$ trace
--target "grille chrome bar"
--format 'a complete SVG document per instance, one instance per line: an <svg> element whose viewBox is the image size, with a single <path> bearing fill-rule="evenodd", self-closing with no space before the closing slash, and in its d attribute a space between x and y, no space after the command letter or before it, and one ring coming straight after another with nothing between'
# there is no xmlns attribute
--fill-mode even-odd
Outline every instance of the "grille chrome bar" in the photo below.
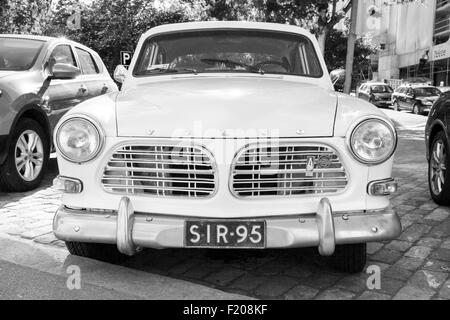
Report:
<svg viewBox="0 0 450 320"><path fill-rule="evenodd" d="M153 145L130 145L119 147L112 155L105 167L100 183L107 192L125 195L137 195L165 197L208 198L215 194L217 187L217 174L216 165L210 152L201 146L193 145Z"/></svg>
<svg viewBox="0 0 450 320"><path fill-rule="evenodd" d="M347 173L336 151L331 147L319 145L287 144L273 146L248 145L237 154L232 164L229 183L231 192L238 198L253 198L267 196L283 197L316 194L334 194L343 191L348 183ZM307 166L311 160L313 164L312 168Z"/></svg>

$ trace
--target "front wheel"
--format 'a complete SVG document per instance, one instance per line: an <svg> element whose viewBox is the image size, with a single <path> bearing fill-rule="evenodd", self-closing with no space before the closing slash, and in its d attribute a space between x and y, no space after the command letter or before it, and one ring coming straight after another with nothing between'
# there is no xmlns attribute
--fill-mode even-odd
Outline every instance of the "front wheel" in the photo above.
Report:
<svg viewBox="0 0 450 320"><path fill-rule="evenodd" d="M413 107L413 113L417 115L421 114L421 112L420 108L416 103Z"/></svg>
<svg viewBox="0 0 450 320"><path fill-rule="evenodd" d="M393 106L394 106L394 110L397 111L401 111L399 103L396 101L394 101Z"/></svg>
<svg viewBox="0 0 450 320"><path fill-rule="evenodd" d="M342 272L351 273L355 273L363 271L366 264L367 258L367 248L365 242L360 244L350 244L340 245L336 246L334 254L330 257L331 261L331 265L337 270Z"/></svg>
<svg viewBox="0 0 450 320"><path fill-rule="evenodd" d="M121 253L120 253L115 245L107 244L90 243L78 242L65 242L67 248L70 254L98 260L106 262L118 262L126 260L129 257Z"/></svg>
<svg viewBox="0 0 450 320"><path fill-rule="evenodd" d="M448 151L449 150L448 143L445 133L441 131L436 135L431 143L430 154L428 166L429 166L428 173L428 178L430 193L433 200L436 204L443 205L450 205L450 183L448 183L450 177L445 167L449 166Z"/></svg>
<svg viewBox="0 0 450 320"><path fill-rule="evenodd" d="M49 140L44 130L40 124L34 120L26 118L21 120L12 134L11 141L9 148L7 157L4 164L0 168L0 189L12 192L20 192L32 190L39 186L42 180L46 170L50 153Z"/></svg>

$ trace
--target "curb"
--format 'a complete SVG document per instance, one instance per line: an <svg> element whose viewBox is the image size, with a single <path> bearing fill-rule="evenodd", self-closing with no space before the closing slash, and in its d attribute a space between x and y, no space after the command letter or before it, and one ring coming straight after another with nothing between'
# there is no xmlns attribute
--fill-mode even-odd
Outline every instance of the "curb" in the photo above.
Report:
<svg viewBox="0 0 450 320"><path fill-rule="evenodd" d="M136 299L181 300L248 300L253 298L241 295L228 293L215 289L181 280L136 270L99 261L71 255L64 249L38 244L31 241L15 238L0 233L0 259L15 264L61 277L64 286L69 275L67 271L70 266L78 266L81 273L81 289L83 284L92 285L116 292L128 297L135 297Z"/></svg>

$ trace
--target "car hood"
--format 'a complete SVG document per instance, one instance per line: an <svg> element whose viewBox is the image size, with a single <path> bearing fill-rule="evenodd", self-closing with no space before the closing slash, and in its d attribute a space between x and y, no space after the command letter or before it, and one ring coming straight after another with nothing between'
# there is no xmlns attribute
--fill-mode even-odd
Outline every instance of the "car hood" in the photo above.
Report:
<svg viewBox="0 0 450 320"><path fill-rule="evenodd" d="M282 137L295 137L332 136L337 103L337 97L334 91L306 83L286 80L281 77L211 77L191 76L193 77L178 78L143 84L119 93L116 102L118 136L137 137L147 136L158 137L201 137L205 138L232 137L259 137L263 136Z"/></svg>
<svg viewBox="0 0 450 320"><path fill-rule="evenodd" d="M0 70L0 78L1 78L17 73L17 71L6 71Z"/></svg>

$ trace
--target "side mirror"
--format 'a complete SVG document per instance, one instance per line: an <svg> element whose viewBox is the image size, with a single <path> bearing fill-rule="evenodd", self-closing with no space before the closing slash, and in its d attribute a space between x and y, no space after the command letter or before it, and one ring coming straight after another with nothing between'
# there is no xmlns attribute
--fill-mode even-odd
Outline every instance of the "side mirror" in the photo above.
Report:
<svg viewBox="0 0 450 320"><path fill-rule="evenodd" d="M114 79L119 83L123 83L127 75L128 71L124 65L118 65L115 70L114 73Z"/></svg>
<svg viewBox="0 0 450 320"><path fill-rule="evenodd" d="M81 70L73 65L60 63L56 63L53 67L52 71L52 75L51 78L54 79L73 79L75 78L81 74Z"/></svg>

